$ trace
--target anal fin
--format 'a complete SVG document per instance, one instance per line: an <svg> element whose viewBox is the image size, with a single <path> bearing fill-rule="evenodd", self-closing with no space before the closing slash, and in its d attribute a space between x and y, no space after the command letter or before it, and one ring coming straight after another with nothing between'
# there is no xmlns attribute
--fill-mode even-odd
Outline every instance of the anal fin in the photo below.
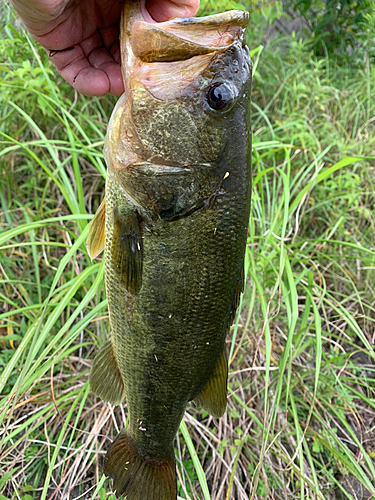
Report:
<svg viewBox="0 0 375 500"><path fill-rule="evenodd" d="M226 353L224 348L220 355L212 375L199 395L194 400L195 404L205 410L213 416L218 418L222 416L225 411L227 402L227 388L228 366Z"/></svg>
<svg viewBox="0 0 375 500"><path fill-rule="evenodd" d="M114 207L114 220L112 244L111 252L112 256L112 261L114 268L128 292L133 295L139 292L142 282L143 256L143 243L138 215L137 211L130 207L126 206Z"/></svg>
<svg viewBox="0 0 375 500"><path fill-rule="evenodd" d="M105 401L115 404L119 404L124 400L125 396L124 384L115 356L111 340L107 340L101 347L94 359L89 378L91 389L97 397Z"/></svg>
<svg viewBox="0 0 375 500"><path fill-rule="evenodd" d="M104 249L105 237L105 197L96 212L95 215L90 224L89 231L86 243L86 247L90 257L92 259L96 258Z"/></svg>

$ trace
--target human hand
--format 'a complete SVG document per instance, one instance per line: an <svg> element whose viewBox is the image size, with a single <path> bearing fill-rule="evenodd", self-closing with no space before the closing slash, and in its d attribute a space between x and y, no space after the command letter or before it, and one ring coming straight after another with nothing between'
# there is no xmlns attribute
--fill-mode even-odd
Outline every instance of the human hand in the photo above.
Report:
<svg viewBox="0 0 375 500"><path fill-rule="evenodd" d="M119 29L119 22L122 6L122 0L11 0L15 8L35 40L48 50L52 61L63 78L74 88L79 92L87 96L99 96L107 94L118 95L123 94L124 88L120 66ZM152 19L159 22L176 17L188 17L196 15L199 5L199 0L143 0Z"/></svg>

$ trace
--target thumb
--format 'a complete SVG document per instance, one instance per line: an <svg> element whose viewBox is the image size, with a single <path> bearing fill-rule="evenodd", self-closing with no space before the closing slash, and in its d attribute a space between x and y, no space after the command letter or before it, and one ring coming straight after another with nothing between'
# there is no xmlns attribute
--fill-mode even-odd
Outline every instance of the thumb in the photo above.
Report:
<svg viewBox="0 0 375 500"><path fill-rule="evenodd" d="M160 22L166 21L178 17L190 17L194 16L197 12L199 7L199 0L146 0L146 8L151 16L155 21Z"/></svg>

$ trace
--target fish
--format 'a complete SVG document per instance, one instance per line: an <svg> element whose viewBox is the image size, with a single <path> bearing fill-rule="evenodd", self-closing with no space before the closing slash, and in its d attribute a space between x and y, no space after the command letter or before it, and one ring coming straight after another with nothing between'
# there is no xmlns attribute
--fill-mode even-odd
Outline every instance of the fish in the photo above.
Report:
<svg viewBox="0 0 375 500"><path fill-rule="evenodd" d="M127 401L128 424L109 446L104 462L104 473L112 478L115 495L132 500L177 500L177 488L174 440L187 405L191 402L218 418L224 414L227 402L228 364L226 350L226 337L233 321L244 285L244 258L247 238L251 196L251 135L250 116L251 62L244 35L250 19L247 11L235 10L206 17L172 19L162 23L149 22L138 1L124 2L120 31L121 62L125 91L116 104L109 122L104 149L107 168L105 197L90 224L87 245L88 254L94 259L104 250L106 291L111 335L96 354L90 373L90 389L102 400L116 405Z"/></svg>

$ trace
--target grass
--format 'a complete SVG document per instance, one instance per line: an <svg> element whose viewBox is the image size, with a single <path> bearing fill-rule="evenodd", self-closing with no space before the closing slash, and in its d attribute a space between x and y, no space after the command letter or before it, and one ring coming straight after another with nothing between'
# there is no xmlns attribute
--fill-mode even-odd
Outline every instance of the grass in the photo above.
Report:
<svg viewBox="0 0 375 500"><path fill-rule="evenodd" d="M323 499L348 498L362 486L375 495L374 316L374 145L374 68L363 72L338 67L330 60L313 58L303 42L293 38L276 41L262 50L249 43L255 64L252 117L253 129L253 198L245 265L247 285L227 344L230 362L228 412L218 421L189 405L175 444L178 466L179 496L184 499ZM12 11L4 10L0 94L0 298L2 305L0 313L0 499L113 499L110 482L102 474L102 460L111 440L126 423L126 405L115 408L98 400L89 390L88 375L94 354L108 334L108 316L104 290L102 261L91 263L86 251L87 225L103 196L105 167L101 151L106 127L115 99L85 98L76 94L53 71L45 54L23 31L12 27Z"/></svg>

